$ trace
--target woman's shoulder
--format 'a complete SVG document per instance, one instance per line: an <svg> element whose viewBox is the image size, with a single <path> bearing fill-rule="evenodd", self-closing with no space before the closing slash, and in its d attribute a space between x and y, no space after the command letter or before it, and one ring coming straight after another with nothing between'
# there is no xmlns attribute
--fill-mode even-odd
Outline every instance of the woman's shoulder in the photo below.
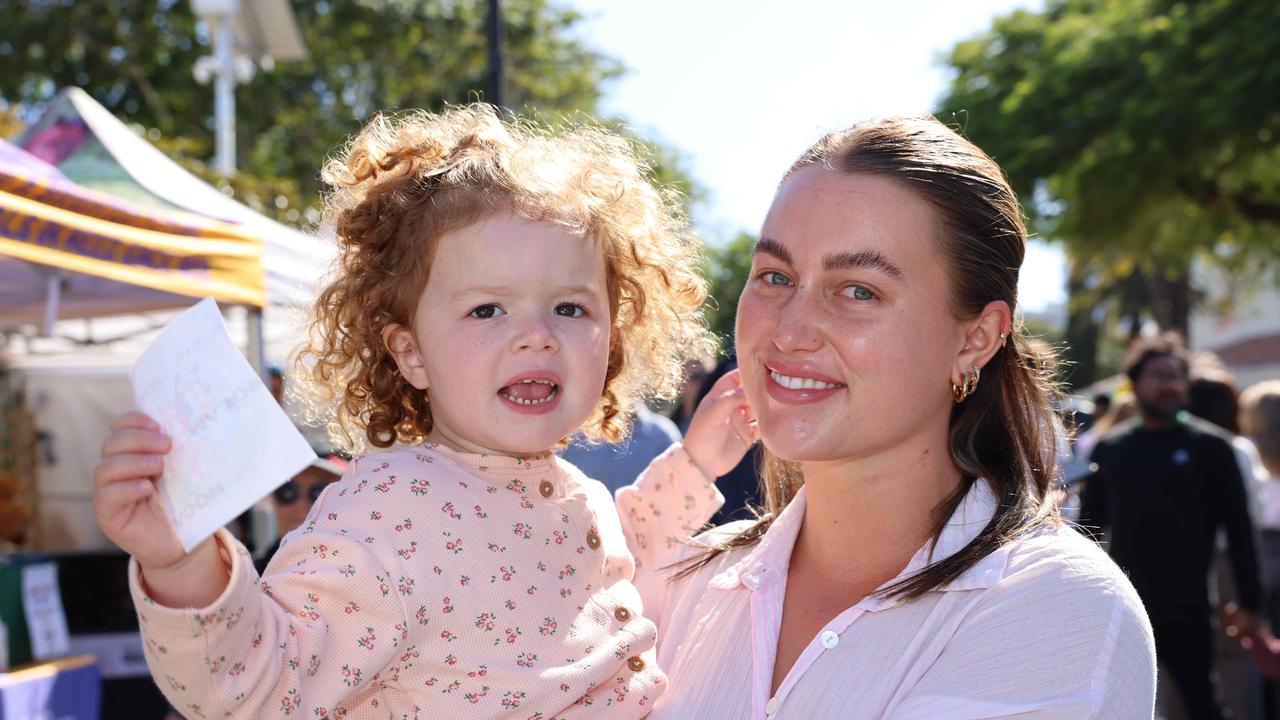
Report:
<svg viewBox="0 0 1280 720"><path fill-rule="evenodd" d="M1101 550L1070 526L1063 524L1040 527L1012 540L974 567L978 572L943 590L966 590L962 593L944 592L955 615L955 633L946 640L947 646L918 691L927 695L967 685L976 697L1002 697L1047 710L1051 706L1072 717L1136 717L1135 711L1149 713L1154 691L1156 661L1152 630L1143 607L1127 578ZM938 607L922 606L931 613Z"/></svg>
<svg viewBox="0 0 1280 720"><path fill-rule="evenodd" d="M1091 614L1115 614L1123 621L1149 628L1145 610L1140 599L1127 576L1101 548L1069 523L1063 521L1041 527L1009 542L1006 565L999 581L992 586L996 592L1024 596L1047 611L1068 615Z"/></svg>

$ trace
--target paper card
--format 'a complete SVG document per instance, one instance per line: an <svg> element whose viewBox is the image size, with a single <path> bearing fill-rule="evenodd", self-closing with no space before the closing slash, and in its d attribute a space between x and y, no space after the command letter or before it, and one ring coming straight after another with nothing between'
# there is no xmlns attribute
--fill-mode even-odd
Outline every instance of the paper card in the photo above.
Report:
<svg viewBox="0 0 1280 720"><path fill-rule="evenodd" d="M27 565L22 568L23 607L31 646L32 657L36 660L45 660L69 654L69 633L57 578L57 564L50 562Z"/></svg>
<svg viewBox="0 0 1280 720"><path fill-rule="evenodd" d="M233 344L213 298L206 298L174 319L148 347L130 370L136 407L158 422L173 443L158 485L160 497L186 551L192 548L312 462L317 456Z"/></svg>

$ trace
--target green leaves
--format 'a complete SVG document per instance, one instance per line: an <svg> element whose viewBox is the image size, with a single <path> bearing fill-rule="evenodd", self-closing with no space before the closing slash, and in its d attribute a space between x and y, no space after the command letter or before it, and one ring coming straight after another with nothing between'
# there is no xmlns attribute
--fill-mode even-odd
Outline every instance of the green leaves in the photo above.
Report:
<svg viewBox="0 0 1280 720"><path fill-rule="evenodd" d="M1073 306L1104 307L1133 321L1144 311L1174 327L1187 322L1160 310L1181 303L1160 293L1185 287L1186 270L1196 261L1230 271L1246 285L1275 272L1280 236L1280 68L1280 16L1270 4L1245 0L1051 0L1043 13L1016 12L995 20L989 33L957 45L946 60L957 74L940 105L939 118L960 120L966 134L1001 164L1026 204L1035 232L1066 244L1073 266Z"/></svg>
<svg viewBox="0 0 1280 720"><path fill-rule="evenodd" d="M276 64L273 70L259 69L251 81L236 87L238 177L226 181L242 200L293 222L319 204L321 162L377 111L416 108L433 109L480 99L487 71L483 0L295 0L292 4L310 56L304 61ZM120 3L0 0L0 101L37 107L65 85L80 85L119 117L158 131L171 143L164 148L203 176L212 177L199 160L213 155L213 89L193 81L192 66L211 49L186 0L132 0ZM624 72L620 63L587 46L578 36L579 13L544 0L504 0L508 106L531 109L543 117L595 111L606 83ZM695 190L675 153L652 143L658 176L687 191ZM282 195L286 208L276 207Z"/></svg>

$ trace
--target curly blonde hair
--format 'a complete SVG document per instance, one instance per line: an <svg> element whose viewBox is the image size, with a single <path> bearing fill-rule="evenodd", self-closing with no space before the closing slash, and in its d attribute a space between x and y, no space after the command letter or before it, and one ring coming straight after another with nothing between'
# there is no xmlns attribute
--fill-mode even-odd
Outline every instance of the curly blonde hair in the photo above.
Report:
<svg viewBox="0 0 1280 720"><path fill-rule="evenodd" d="M611 341L604 390L583 431L592 440L618 441L624 435L631 415L644 397L675 397L685 360L712 351L714 343L701 312L708 290L699 272L701 245L689 229L675 193L655 188L632 142L601 128L580 126L558 132L503 114L485 104L472 104L434 113L419 111L373 118L321 172L328 189L323 222L335 233L339 249L333 278L316 301L308 342L296 359L299 395L310 421L325 424L332 441L354 452L423 440L433 428L428 396L403 379L381 336L388 324L410 326L440 237L500 212L513 212L532 220L555 222L599 245L605 259L611 318Z"/></svg>

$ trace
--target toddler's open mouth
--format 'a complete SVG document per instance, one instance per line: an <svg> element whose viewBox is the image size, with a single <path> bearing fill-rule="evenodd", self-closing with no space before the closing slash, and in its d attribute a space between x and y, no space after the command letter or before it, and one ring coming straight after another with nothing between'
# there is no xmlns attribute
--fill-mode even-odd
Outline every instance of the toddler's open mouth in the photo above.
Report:
<svg viewBox="0 0 1280 720"><path fill-rule="evenodd" d="M498 393L509 401L521 405L538 405L550 402L559 394L559 386L549 380L541 379L524 379L501 388Z"/></svg>

